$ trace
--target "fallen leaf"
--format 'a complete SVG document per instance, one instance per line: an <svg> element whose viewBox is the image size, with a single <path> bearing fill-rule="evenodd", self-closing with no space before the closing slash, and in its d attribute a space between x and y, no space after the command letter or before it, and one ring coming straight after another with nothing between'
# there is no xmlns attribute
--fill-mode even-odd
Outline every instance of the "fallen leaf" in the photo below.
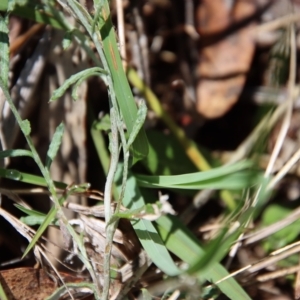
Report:
<svg viewBox="0 0 300 300"><path fill-rule="evenodd" d="M198 112L207 118L215 118L220 117L226 113L236 102L242 90L246 79L246 75L250 67L255 47L253 31L254 22L245 21L255 13L256 6L255 1L234 1L234 6L230 7L227 0L202 0L198 6L196 16L198 23L197 29L201 37L202 45L201 44L199 64L197 69L197 73L199 80L196 87L197 99L197 108Z"/></svg>

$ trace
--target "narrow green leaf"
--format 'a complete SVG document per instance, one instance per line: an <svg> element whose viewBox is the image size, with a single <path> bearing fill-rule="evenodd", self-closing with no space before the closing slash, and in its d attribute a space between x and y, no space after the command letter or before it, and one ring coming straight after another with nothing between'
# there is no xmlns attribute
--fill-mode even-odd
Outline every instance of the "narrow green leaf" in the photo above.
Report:
<svg viewBox="0 0 300 300"><path fill-rule="evenodd" d="M57 210L54 205L47 215L43 222L38 229L35 235L25 250L23 255L22 258L24 258L34 246L37 242L38 240L47 228L51 223L55 217L57 212Z"/></svg>
<svg viewBox="0 0 300 300"><path fill-rule="evenodd" d="M33 247L49 225L53 222L58 210L57 206L53 206L50 210L45 218L45 219L38 229L35 235L23 254L24 258L32 248ZM78 186L74 185L69 188L68 188L67 192L62 195L58 201L57 205L61 206L66 199L73 193L77 191L82 191L86 189L88 185L89 184L83 184ZM67 229L72 236L76 241L76 242L80 243L80 241L72 226L69 225L67 221L66 220L66 224L60 224L61 228L63 226L67 227ZM81 252L84 253L85 252L85 248L81 245L77 245L79 246Z"/></svg>
<svg viewBox="0 0 300 300"><path fill-rule="evenodd" d="M143 187L156 188L188 189L198 190L199 189L228 189L237 190L257 184L262 180L262 173L257 170L246 169L248 164L244 162L229 166L217 168L208 171L191 173L182 175L164 176L135 175L139 186Z"/></svg>
<svg viewBox="0 0 300 300"><path fill-rule="evenodd" d="M8 31L9 33L8 27L8 23L9 17L8 19L8 14L5 14L5 16L0 15L0 51L1 55L0 60L0 77L2 80L6 88L8 88L8 84L9 64L9 44Z"/></svg>
<svg viewBox="0 0 300 300"><path fill-rule="evenodd" d="M129 136L129 138L127 142L128 147L130 147L133 143L142 127L143 127L147 114L148 109L146 104L145 101L141 101L141 102L139 105L136 121L133 127L132 131Z"/></svg>
<svg viewBox="0 0 300 300"><path fill-rule="evenodd" d="M0 168L0 177L1 177L22 182L30 184L35 185L46 187L47 187L46 181L43 177L30 174L18 171L19 170L9 169L4 169ZM60 182L54 181L55 187L61 189L65 189L67 186L67 184Z"/></svg>
<svg viewBox="0 0 300 300"><path fill-rule="evenodd" d="M20 210L28 215L33 216L43 216L45 219L46 215L38 211L31 209L26 208L18 204L14 204L14 206L18 208Z"/></svg>
<svg viewBox="0 0 300 300"><path fill-rule="evenodd" d="M22 177L21 173L19 171L11 169L0 169L0 175L1 177L5 177L5 178L14 180L19 181Z"/></svg>
<svg viewBox="0 0 300 300"><path fill-rule="evenodd" d="M183 271L180 271L174 262L169 253L157 231L151 222L146 220L141 220L137 221L132 221L133 228L134 228L143 247L155 265L161 270L165 273L170 276L174 276L178 275Z"/></svg>
<svg viewBox="0 0 300 300"><path fill-rule="evenodd" d="M259 174L248 171L244 171L238 173L230 174L226 176L218 177L208 180L196 182L193 182L189 184L181 184L173 185L172 183L166 184L157 183L149 182L142 181L137 178L138 185L142 187L155 188L160 188L183 189L193 190L206 189L222 189L237 190L249 187L260 182L261 176L256 176Z"/></svg>
<svg viewBox="0 0 300 300"><path fill-rule="evenodd" d="M199 182L223 176L243 170L247 169L253 165L250 161L244 161L238 163L227 166L224 166L210 170L201 172L196 172L182 175L164 176L156 176L140 175L136 174L135 177L140 181L161 185L178 185L189 184L193 182Z"/></svg>
<svg viewBox="0 0 300 300"><path fill-rule="evenodd" d="M52 163L52 162L57 154L59 148L61 144L64 131L64 124L62 123L57 127L50 145L47 153L46 160L46 166L49 170Z"/></svg>
<svg viewBox="0 0 300 300"><path fill-rule="evenodd" d="M0 151L0 159L7 157L13 157L26 156L33 157L32 154L32 152L28 150L18 149L11 149L13 150L8 150Z"/></svg>

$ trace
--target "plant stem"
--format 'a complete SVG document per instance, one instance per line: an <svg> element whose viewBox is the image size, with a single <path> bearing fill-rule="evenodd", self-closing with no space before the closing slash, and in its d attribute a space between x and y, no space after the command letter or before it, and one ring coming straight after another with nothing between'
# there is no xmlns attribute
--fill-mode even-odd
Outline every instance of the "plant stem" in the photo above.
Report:
<svg viewBox="0 0 300 300"><path fill-rule="evenodd" d="M112 190L114 179L115 174L117 169L119 158L119 142L118 133L117 118L119 117L114 106L110 102L111 134L110 142L111 152L111 160L109 170L107 176L104 193L105 219L107 225L106 230L106 237L105 246L103 274L104 278L103 290L102 295L102 299L108 299L109 295L110 279L110 259L113 240L113 236L118 222L109 223L112 215L111 206Z"/></svg>

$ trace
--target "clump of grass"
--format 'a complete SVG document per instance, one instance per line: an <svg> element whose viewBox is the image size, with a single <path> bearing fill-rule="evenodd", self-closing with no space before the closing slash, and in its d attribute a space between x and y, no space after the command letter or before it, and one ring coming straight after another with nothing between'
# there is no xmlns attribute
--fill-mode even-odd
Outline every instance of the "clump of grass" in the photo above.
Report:
<svg viewBox="0 0 300 300"><path fill-rule="evenodd" d="M0 10L5 11L5 16L0 18L0 51L3 55L0 61L0 86L26 140L29 150L19 149L8 149L0 152L0 158L22 156L30 156L39 167L42 177L26 174L18 170L0 169L0 176L48 188L53 206L47 215L38 216L35 211L22 208L23 212L36 217L32 223L40 225L25 251L24 256L33 248L37 249L37 243L48 226L57 220L61 231L72 240L78 250L78 255L87 269L94 284L93 288L87 283L97 299L109 299L111 282L111 254L115 234L120 218L129 219L147 255L147 267L151 261L166 275L166 282L173 280L172 291L182 280L186 283L194 282L194 286L203 298L216 297L222 292L231 299L251 299L233 276L247 269L254 272L266 266L268 262L251 265L232 274L219 263L227 256L231 255L238 249L248 226L261 212L267 202L274 187L298 158L298 152L273 179L272 174L274 162L282 145L290 119L295 87L295 54L294 33L291 29L291 48L289 91L289 101L275 110L271 115L267 115L231 158L231 164L212 169L193 141L189 140L162 107L154 94L131 68L126 75L123 68L111 19L108 1L94 0L94 15L76 0L57 1L65 11L71 14L84 29L84 31L65 23L63 13L58 12L54 3L46 3L37 15L33 14L34 6L27 11L26 7L17 3L13 6L2 4ZM91 132L98 156L106 173L106 181L104 193L105 240L105 252L103 258L103 284L99 283L95 269L91 262L82 239L70 224L62 208L65 201L74 193L89 193L89 186L84 184L72 185L54 182L50 175L51 165L60 147L64 130L64 124L58 126L50 144L45 162L42 161L31 139L31 125L29 120L22 120L11 98L8 85L9 59L8 24L9 13L15 13L50 25L66 32L68 38L78 43L89 55L94 65L90 68L73 75L58 89L53 93L50 101L57 101L69 88L73 89L73 95L76 99L76 90L82 82L92 76L98 77L106 84L109 101L109 123L105 125L97 123L92 125ZM183 224L178 216L169 214L172 210L164 211L164 203L154 201L149 189L194 190L221 190L228 210L220 224L220 228L204 248L187 226ZM142 162L149 171L153 170L153 164L157 166L162 158L157 155L155 148L150 148L143 125L147 114L147 106L143 101L136 105L128 80L127 75L132 84L138 88L150 107L165 123L177 139L177 146L181 144L179 155L171 157L175 162L185 155L195 166L199 172L187 172L179 175L151 174L137 174L131 167ZM269 131L278 119L285 112L284 122L278 142L264 176L254 163L245 159L255 147L256 141L263 131ZM102 128L109 132L110 142L109 148L105 145ZM183 296L193 292L191 288L186 292L181 284ZM89 47L92 42L98 53L93 53ZM128 282L122 296L130 289L131 282ZM65 190L62 195L58 195L57 188ZM70 285L64 285L65 290L71 289ZM175 262L170 252L177 256ZM72 287L82 287L78 284ZM112 205L113 198L116 205Z"/></svg>

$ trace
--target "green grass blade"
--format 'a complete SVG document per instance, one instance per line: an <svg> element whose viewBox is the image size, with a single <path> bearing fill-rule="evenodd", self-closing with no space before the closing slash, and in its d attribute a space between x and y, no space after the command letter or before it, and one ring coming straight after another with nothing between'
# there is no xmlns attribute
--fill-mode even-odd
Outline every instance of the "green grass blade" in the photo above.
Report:
<svg viewBox="0 0 300 300"><path fill-rule="evenodd" d="M41 225L44 222L47 215L38 211L31 209L26 208L18 204L14 204L15 208L16 207L27 215L20 218L20 221L24 223L29 226Z"/></svg>
<svg viewBox="0 0 300 300"><path fill-rule="evenodd" d="M259 183L262 178L262 174L257 170L246 168L252 165L248 162L242 162L234 165L222 167L207 171L201 172L190 173L182 175L160 176L135 175L138 185L142 187L155 188L189 189L230 189L235 190L244 188Z"/></svg>
<svg viewBox="0 0 300 300"><path fill-rule="evenodd" d="M167 274L171 276L178 275L181 271L177 267L152 223L146 220L132 220L131 222L133 227L137 234L139 239L145 250L151 259L157 267ZM132 209L137 209L142 207L146 204L140 192L138 187L137 187L135 178L131 174L128 179L124 196L123 203L127 208ZM122 173L122 169L120 166L116 175L118 188L121 189Z"/></svg>
<svg viewBox="0 0 300 300"><path fill-rule="evenodd" d="M37 216L44 217L45 219L46 215L38 211L31 209L26 208L18 204L14 204L14 206L18 208L20 210L28 215L33 216Z"/></svg>
<svg viewBox="0 0 300 300"><path fill-rule="evenodd" d="M157 225L157 229L165 244L168 249L181 259L190 265L192 265L200 258L198 257L206 254L194 235L174 216L163 216L156 221ZM225 295L231 299L245 299L249 300L251 299L233 277L228 279L217 285ZM218 263L214 263L207 271L198 273L197 277L201 280L205 279L211 282L216 282L229 274L227 270L223 266Z"/></svg>
<svg viewBox="0 0 300 300"><path fill-rule="evenodd" d="M31 241L25 250L23 255L22 258L24 258L34 246L37 242L38 240L47 228L52 222L56 215L57 211L56 207L54 206L53 206L47 215L45 219L36 232L36 233Z"/></svg>
<svg viewBox="0 0 300 300"><path fill-rule="evenodd" d="M158 176L154 176L149 181L141 180L137 175L137 181L138 185L142 187L153 188L160 188L183 189L197 190L202 189L229 189L236 190L244 188L257 183L259 178L257 173L254 173L249 171L237 172L239 173L230 174L226 176L218 177L208 180L196 182L192 182L188 184L179 184L175 185L171 183L165 183L155 182ZM193 180L192 175L190 180Z"/></svg>
<svg viewBox="0 0 300 300"><path fill-rule="evenodd" d="M30 184L35 185L46 187L47 187L47 184L44 178L40 176L33 175L16 170L12 169L4 169L0 168L0 177L1 177L22 182ZM61 189L65 189L67 186L67 184L60 182L54 181L55 187Z"/></svg>
<svg viewBox="0 0 300 300"><path fill-rule="evenodd" d="M45 218L45 219L38 229L35 235L26 249L23 256L24 258L36 243L46 229L53 221L62 204L67 198L70 195L74 192L79 191L81 191L85 189L85 184L81 185L83 186L79 186L73 185L72 187L68 188L68 191L61 196L58 200L58 204L55 204L50 210ZM68 227L68 230L74 239L77 239L77 236L75 232L70 225L69 225L67 220L65 220L66 224L64 224L64 226Z"/></svg>
<svg viewBox="0 0 300 300"><path fill-rule="evenodd" d="M107 0L104 0L100 5L102 4L102 15L100 18L100 31L102 39L104 53L108 63L112 78L114 90L116 95L117 100L129 134L130 136L137 118L137 109L130 86L123 68L121 58L119 53L114 30L112 24L111 17ZM135 160L143 159L148 153L148 143L145 131L142 127L132 145L132 150Z"/></svg>
<svg viewBox="0 0 300 300"><path fill-rule="evenodd" d="M170 255L156 229L150 221L144 220L140 220L138 221L133 221L131 222L136 233L143 247L155 265L161 270L165 273L170 276L175 276L180 274L181 272L176 265Z"/></svg>
<svg viewBox="0 0 300 300"><path fill-rule="evenodd" d="M192 182L197 182L204 181L227 175L236 172L243 170L252 166L252 163L249 161L244 161L232 165L219 167L211 170L200 172L196 172L182 175L164 176L154 176L140 175L136 174L135 176L139 181L143 181L151 183L156 183L160 185L178 185L189 184Z"/></svg>

